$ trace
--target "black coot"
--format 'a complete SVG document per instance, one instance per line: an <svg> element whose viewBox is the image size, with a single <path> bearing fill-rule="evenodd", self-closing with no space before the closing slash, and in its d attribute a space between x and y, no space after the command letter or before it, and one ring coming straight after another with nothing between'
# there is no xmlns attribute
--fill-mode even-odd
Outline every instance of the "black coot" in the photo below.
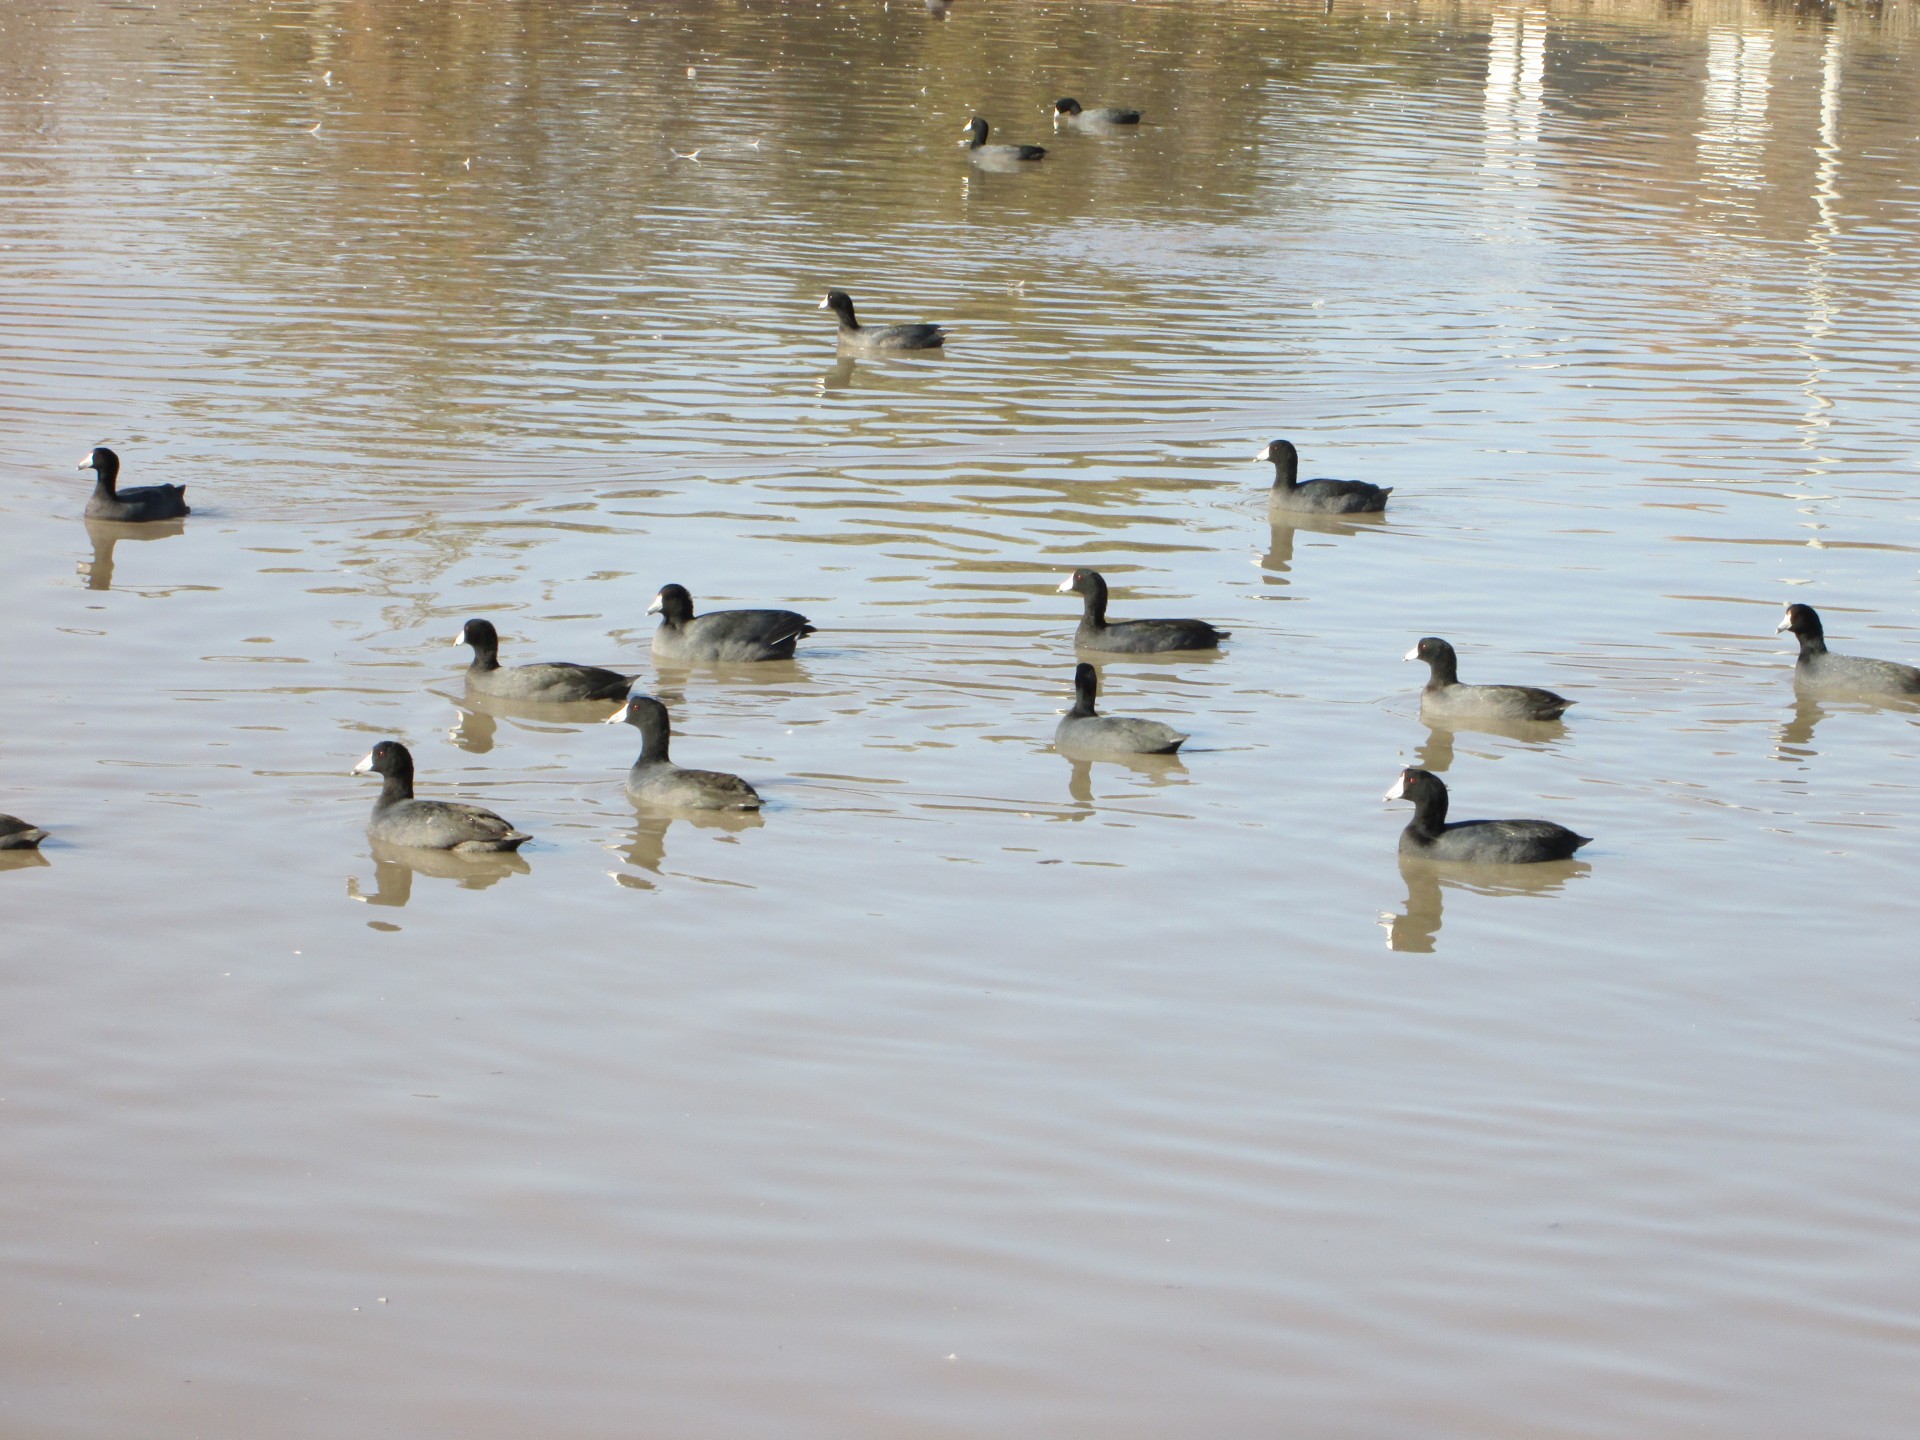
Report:
<svg viewBox="0 0 1920 1440"><path fill-rule="evenodd" d="M604 723L634 725L642 734L642 752L629 771L625 788L632 799L654 805L700 810L758 810L763 801L748 781L730 773L682 768L669 760L670 724L666 707L654 697L634 694L623 709Z"/></svg>
<svg viewBox="0 0 1920 1440"><path fill-rule="evenodd" d="M657 658L675 661L750 662L793 659L797 640L816 631L806 617L793 611L768 609L723 610L696 616L689 591L679 584L668 584L659 591L647 612L663 617L652 638L652 650Z"/></svg>
<svg viewBox="0 0 1920 1440"><path fill-rule="evenodd" d="M1059 593L1080 593L1083 597L1083 616L1075 634L1075 645L1093 651L1128 653L1151 653L1215 648L1232 633L1196 619L1148 619L1109 623L1106 618L1108 587L1103 577L1095 570L1076 569L1058 588Z"/></svg>
<svg viewBox="0 0 1920 1440"><path fill-rule="evenodd" d="M1802 690L1839 697L1882 698L1920 698L1920 669L1900 663L1834 654L1827 649L1822 622L1813 607L1798 603L1789 605L1775 633L1792 632L1798 639L1800 652L1795 669L1795 685Z"/></svg>
<svg viewBox="0 0 1920 1440"><path fill-rule="evenodd" d="M1325 514L1343 514L1379 512L1385 509L1392 487L1381 487L1365 482L1323 478L1298 482L1298 452L1291 442L1282 439L1273 441L1255 456L1256 460L1269 461L1275 466L1276 478L1269 497L1270 509Z"/></svg>
<svg viewBox="0 0 1920 1440"><path fill-rule="evenodd" d="M175 519L191 513L184 499L185 485L162 484L119 491L116 487L120 463L117 453L104 446L94 448L77 468L96 471L96 484L84 511L86 518L126 522L136 522Z"/></svg>
<svg viewBox="0 0 1920 1440"><path fill-rule="evenodd" d="M1074 670L1075 704L1056 728L1056 746L1062 753L1088 758L1176 753L1188 736L1163 723L1135 717L1097 715L1095 708L1099 679L1093 665L1081 661Z"/></svg>
<svg viewBox="0 0 1920 1440"><path fill-rule="evenodd" d="M1055 126L1066 125L1090 129L1124 125L1138 125L1141 120L1141 112L1137 109L1110 107L1085 108L1075 99L1068 97L1056 101L1053 108Z"/></svg>
<svg viewBox="0 0 1920 1440"><path fill-rule="evenodd" d="M936 349L943 347L947 332L941 325L925 322L862 327L857 320L852 300L847 292L835 289L828 291L818 308L832 310L838 318L838 342L843 349L874 351L899 351Z"/></svg>
<svg viewBox="0 0 1920 1440"><path fill-rule="evenodd" d="M1450 643L1437 637L1424 637L1402 658L1427 662L1431 672L1421 698L1423 716L1431 720L1488 720L1557 721L1574 702L1543 688L1490 684L1463 684L1458 680L1456 651Z"/></svg>
<svg viewBox="0 0 1920 1440"><path fill-rule="evenodd" d="M471 646L474 654L466 676L470 690L501 698L541 703L559 703L596 700L618 701L627 695L636 677L601 668L562 662L539 663L503 668L498 661L498 634L493 624L481 618L467 621L453 643Z"/></svg>
<svg viewBox="0 0 1920 1440"><path fill-rule="evenodd" d="M0 814L0 851L36 849L47 836L46 832L12 815Z"/></svg>
<svg viewBox="0 0 1920 1440"><path fill-rule="evenodd" d="M1410 799L1415 813L1399 839L1401 855L1448 861L1501 864L1546 862L1568 858L1591 840L1553 822L1541 820L1482 820L1446 823L1449 796L1445 783L1429 771L1407 767L1383 799Z"/></svg>
<svg viewBox="0 0 1920 1440"><path fill-rule="evenodd" d="M491 811L464 803L413 799L414 764L408 748L395 740L380 741L353 769L353 774L376 773L386 777L366 831L371 839L399 846L477 854L514 850L531 838Z"/></svg>
<svg viewBox="0 0 1920 1440"><path fill-rule="evenodd" d="M1030 144L988 144L989 125L985 119L975 116L964 128L970 139L960 143L968 148L972 159L979 163L1031 162L1043 159L1047 152L1044 147Z"/></svg>

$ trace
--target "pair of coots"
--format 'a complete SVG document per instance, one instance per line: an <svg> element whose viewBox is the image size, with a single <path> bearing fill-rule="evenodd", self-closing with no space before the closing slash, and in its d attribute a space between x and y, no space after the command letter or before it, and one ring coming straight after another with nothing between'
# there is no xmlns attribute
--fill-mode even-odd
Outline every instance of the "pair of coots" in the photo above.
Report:
<svg viewBox="0 0 1920 1440"><path fill-rule="evenodd" d="M491 810L465 803L417 799L414 794L414 763L408 748L397 740L382 740L354 768L353 774L376 773L384 778L367 827L369 837L392 845L473 855L516 850L531 837ZM634 799L653 805L706 810L757 810L762 802L754 788L741 777L720 772L680 768L669 759L670 727L666 706L652 696L634 695L607 723L630 723L642 732L642 752L627 774L626 790Z"/></svg>

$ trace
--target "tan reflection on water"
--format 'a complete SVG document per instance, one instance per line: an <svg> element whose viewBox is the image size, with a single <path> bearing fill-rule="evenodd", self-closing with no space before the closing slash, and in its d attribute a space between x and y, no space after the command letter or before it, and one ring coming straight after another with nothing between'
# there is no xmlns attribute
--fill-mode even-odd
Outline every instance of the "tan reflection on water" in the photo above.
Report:
<svg viewBox="0 0 1920 1440"><path fill-rule="evenodd" d="M0 11L0 802L51 831L45 855L0 856L3 1428L19 1435L912 1436L1241 1436L1905 1437L1917 1412L1914 1092L1919 720L1908 708L1799 702L1775 621L1787 599L1818 605L1847 653L1920 660L1913 337L1920 332L1920 70L1914 6L1507 2L1424 9L1171 0L801 6L206 1L188 8L19 0ZM757 817L642 815L625 798L633 731L468 696L449 633L470 615L494 620L515 663L561 659L631 669L673 712L676 759L744 774L768 800ZM1193 732L1178 758L1073 764L1050 741L1071 693L1074 567L1106 573L1118 616L1199 615L1234 631L1221 654L1103 661L1103 703ZM1577 862L1489 876L1399 865L1383 788L1409 762L1446 773L1457 815L1542 814L1598 837ZM388 736L415 750L423 793L486 804L535 835L521 855L465 862L372 849L354 759ZM1404 651L1425 633L1580 701L1564 723L1522 730L1429 729ZM708 607L790 605L819 626L791 665L657 667L645 608L673 580ZM1257 448L1284 435L1320 473L1394 485L1384 517L1273 525ZM131 483L190 483L195 514L165 527L88 526L72 457L92 442L119 448ZM872 318L949 325L941 358L840 358L819 295L837 284ZM983 173L953 143L970 114L1050 152L1030 174ZM1137 134L1053 133L1060 95L1145 110Z"/></svg>

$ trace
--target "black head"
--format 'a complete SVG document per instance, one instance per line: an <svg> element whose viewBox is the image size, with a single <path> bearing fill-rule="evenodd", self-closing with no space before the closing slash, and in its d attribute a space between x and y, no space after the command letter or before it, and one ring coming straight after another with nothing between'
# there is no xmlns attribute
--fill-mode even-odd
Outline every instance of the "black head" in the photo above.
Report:
<svg viewBox="0 0 1920 1440"><path fill-rule="evenodd" d="M1775 633L1790 632L1801 638L1823 638L1824 632L1821 619L1812 607L1801 603L1789 604Z"/></svg>
<svg viewBox="0 0 1920 1440"><path fill-rule="evenodd" d="M1097 698L1098 688L1098 672L1091 663L1081 662L1076 665L1074 673L1074 686L1077 694L1089 701Z"/></svg>
<svg viewBox="0 0 1920 1440"><path fill-rule="evenodd" d="M960 143L974 147L984 144L989 133L988 123L982 117L974 116L963 129L968 134L969 139Z"/></svg>
<svg viewBox="0 0 1920 1440"><path fill-rule="evenodd" d="M100 479L111 483L118 471L120 464L117 454L111 449L105 446L95 446L76 468L83 470L94 470Z"/></svg>
<svg viewBox="0 0 1920 1440"><path fill-rule="evenodd" d="M1070 116L1082 113L1083 106L1077 100L1070 97L1065 97L1056 101L1053 108L1056 114Z"/></svg>
<svg viewBox="0 0 1920 1440"><path fill-rule="evenodd" d="M1457 662L1456 652L1450 643L1441 638L1429 636L1421 639L1402 659L1409 661L1419 660L1432 664L1439 662L1452 664Z"/></svg>
<svg viewBox="0 0 1920 1440"><path fill-rule="evenodd" d="M375 745L370 752L353 767L353 774L374 773L389 777L402 777L410 780L415 770L409 750L401 743L394 740L383 740Z"/></svg>
<svg viewBox="0 0 1920 1440"><path fill-rule="evenodd" d="M1084 596L1095 593L1104 593L1106 586L1104 579L1097 571L1081 568L1073 571L1057 588L1057 593L1077 593Z"/></svg>
<svg viewBox="0 0 1920 1440"><path fill-rule="evenodd" d="M1424 798L1436 795L1444 800L1446 787L1439 777L1423 769L1409 767L1402 770L1394 785L1383 797L1383 801L1405 799L1419 805Z"/></svg>
<svg viewBox="0 0 1920 1440"><path fill-rule="evenodd" d="M842 324L850 326L855 325L853 301L848 293L837 289L830 289L823 298L818 308L832 310L838 317Z"/></svg>
<svg viewBox="0 0 1920 1440"><path fill-rule="evenodd" d="M472 646L477 654L498 652L498 636L495 626L489 621L477 618L468 620L452 643Z"/></svg>
<svg viewBox="0 0 1920 1440"><path fill-rule="evenodd" d="M640 730L642 737L642 759L667 759L671 723L666 708L656 697L637 693L629 696L625 705L603 723L610 724L629 724Z"/></svg>
<svg viewBox="0 0 1920 1440"><path fill-rule="evenodd" d="M1279 465L1297 465L1297 450L1291 442L1284 439L1277 439L1272 441L1255 456L1256 460L1267 461Z"/></svg>
<svg viewBox="0 0 1920 1440"><path fill-rule="evenodd" d="M647 610L649 614L660 613L666 622L672 624L682 624L693 617L693 601L687 589L680 585L671 583L662 587Z"/></svg>

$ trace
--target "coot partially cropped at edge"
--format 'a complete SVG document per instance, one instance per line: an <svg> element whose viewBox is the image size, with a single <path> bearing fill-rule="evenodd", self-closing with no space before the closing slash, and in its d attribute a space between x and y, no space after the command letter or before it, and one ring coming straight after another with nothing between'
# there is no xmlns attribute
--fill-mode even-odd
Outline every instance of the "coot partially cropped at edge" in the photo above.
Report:
<svg viewBox="0 0 1920 1440"><path fill-rule="evenodd" d="M117 478L120 466L119 456L107 446L97 446L79 463L78 469L96 471L96 484L84 511L86 518L125 522L137 522L173 519L190 515L190 509L184 499L185 485L163 484L117 491Z"/></svg>
<svg viewBox="0 0 1920 1440"><path fill-rule="evenodd" d="M0 814L0 851L9 850L36 849L48 833L12 815Z"/></svg>
<svg viewBox="0 0 1920 1440"><path fill-rule="evenodd" d="M1556 721L1575 702L1543 688L1495 684L1463 684L1458 679L1456 649L1447 640L1429 636L1421 639L1403 658L1407 661L1426 661L1431 673L1421 697L1423 716L1434 719L1487 719L1533 721Z"/></svg>
<svg viewBox="0 0 1920 1440"><path fill-rule="evenodd" d="M1414 804L1414 816L1400 836L1399 849L1401 855L1447 861L1500 864L1545 862L1568 858L1592 840L1554 822L1542 820L1481 820L1446 823L1449 799L1446 785L1430 771L1406 767L1383 800L1408 799Z"/></svg>
<svg viewBox="0 0 1920 1440"><path fill-rule="evenodd" d="M1822 621L1812 606L1796 603L1788 606L1775 633L1792 632L1800 642L1794 677L1798 689L1840 697L1881 698L1920 698L1920 669L1900 663L1834 654L1827 649Z"/></svg>
<svg viewBox="0 0 1920 1440"><path fill-rule="evenodd" d="M1270 509L1327 514L1352 514L1384 511L1393 487L1383 487L1360 481L1321 478L1298 482L1298 452L1291 442L1277 438L1254 457L1274 464L1276 476L1269 498Z"/></svg>
<svg viewBox="0 0 1920 1440"><path fill-rule="evenodd" d="M704 810L758 810L762 799L747 781L730 773L683 768L670 761L670 720L665 706L653 696L633 695L622 711L606 720L606 724L631 724L641 731L643 749L627 775L626 790L633 799L655 805Z"/></svg>
<svg viewBox="0 0 1920 1440"><path fill-rule="evenodd" d="M482 618L467 621L453 643L471 646L475 654L465 676L470 690L502 698L540 703L559 703L594 700L616 701L625 698L637 676L601 668L564 662L533 663L504 669L498 661L498 634L493 624Z"/></svg>
<svg viewBox="0 0 1920 1440"><path fill-rule="evenodd" d="M382 740L353 769L352 774L377 773L385 778L366 830L370 838L399 846L477 854L515 850L532 837L490 810L462 803L413 798L414 765L409 750L397 740Z"/></svg>
<svg viewBox="0 0 1920 1440"><path fill-rule="evenodd" d="M646 612L663 617L650 645L656 657L673 661L750 662L793 659L797 640L816 632L806 616L789 610L763 609L722 610L696 616L690 592L679 584L667 584L658 593Z"/></svg>
<svg viewBox="0 0 1920 1440"><path fill-rule="evenodd" d="M1055 745L1062 753L1088 758L1176 753L1188 736L1161 722L1135 717L1096 714L1095 705L1098 689L1098 677L1094 665L1080 661L1074 671L1075 703L1056 728Z"/></svg>
<svg viewBox="0 0 1920 1440"><path fill-rule="evenodd" d="M1080 593L1083 597L1083 615L1075 636L1076 645L1089 650L1124 653L1154 653L1215 648L1232 633L1197 619L1147 619L1108 623L1107 619L1108 585L1096 570L1077 569L1057 587L1059 593Z"/></svg>

